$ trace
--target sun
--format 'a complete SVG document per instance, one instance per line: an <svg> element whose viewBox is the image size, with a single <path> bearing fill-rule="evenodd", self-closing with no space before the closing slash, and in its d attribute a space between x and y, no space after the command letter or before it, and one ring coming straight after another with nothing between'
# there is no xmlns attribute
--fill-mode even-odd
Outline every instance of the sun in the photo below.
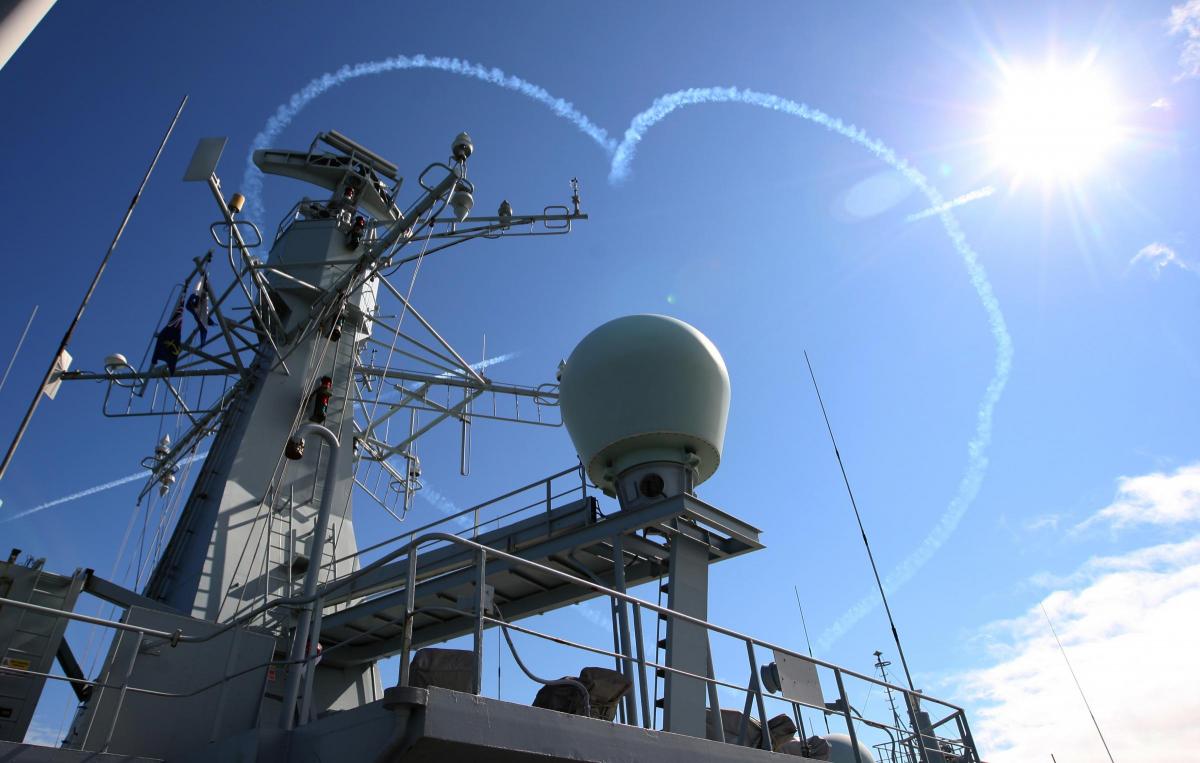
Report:
<svg viewBox="0 0 1200 763"><path fill-rule="evenodd" d="M1122 137L1116 93L1102 73L1089 66L1066 69L1048 65L1040 70L1009 70L1005 74L1001 96L991 113L988 139L994 160L1019 178L1032 176L1050 182L1075 180L1098 169Z"/></svg>

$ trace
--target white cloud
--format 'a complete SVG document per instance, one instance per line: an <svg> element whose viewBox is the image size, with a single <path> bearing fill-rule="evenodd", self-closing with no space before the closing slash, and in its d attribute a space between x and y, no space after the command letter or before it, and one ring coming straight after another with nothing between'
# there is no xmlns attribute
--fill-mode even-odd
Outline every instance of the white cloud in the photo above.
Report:
<svg viewBox="0 0 1200 763"><path fill-rule="evenodd" d="M1118 482L1118 490L1114 501L1075 528L1080 530L1095 524L1107 524L1116 529L1141 524L1174 525L1200 520L1200 463L1180 467L1171 473L1158 472L1134 477L1121 477Z"/></svg>
<svg viewBox="0 0 1200 763"><path fill-rule="evenodd" d="M1200 671L1195 666L1195 633L1200 624L1200 534L1184 542L1154 546L1121 556L1093 559L1075 573L1057 582L1067 586L1048 595L1042 602L1052 619L1115 759L1164 763L1193 761L1200 746L1200 690ZM1099 761L1108 759L1039 607L1034 605L1022 617L989 625L983 632L995 664L954 677L957 691L981 704L972 724L982 757L992 763L1024 763L1049 759L1052 752L1061 761Z"/></svg>
<svg viewBox="0 0 1200 763"><path fill-rule="evenodd" d="M1180 71L1176 79L1200 77L1200 0L1189 0L1184 4L1172 7L1166 23L1172 35L1184 35L1184 40L1179 59Z"/></svg>
<svg viewBox="0 0 1200 763"><path fill-rule="evenodd" d="M1165 97L1159 97L1149 104L1150 108L1165 110L1170 110L1172 106L1170 100Z"/></svg>
<svg viewBox="0 0 1200 763"><path fill-rule="evenodd" d="M1158 242L1154 242L1141 248L1129 263L1131 268L1142 262L1146 262L1152 267L1156 276L1169 266L1173 265L1185 270L1192 270L1191 266L1179 256L1175 250L1169 246Z"/></svg>
<svg viewBox="0 0 1200 763"><path fill-rule="evenodd" d="M1053 513L1034 516L1026 520L1022 524L1022 528L1027 532L1037 532L1043 530L1056 531L1059 527L1063 518L1063 514Z"/></svg>

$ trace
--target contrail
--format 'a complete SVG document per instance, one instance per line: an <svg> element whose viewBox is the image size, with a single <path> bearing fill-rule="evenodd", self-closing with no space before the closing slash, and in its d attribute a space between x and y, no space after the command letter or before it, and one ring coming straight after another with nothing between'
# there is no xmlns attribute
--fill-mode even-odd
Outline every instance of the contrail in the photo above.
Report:
<svg viewBox="0 0 1200 763"><path fill-rule="evenodd" d="M523 95L547 106L558 116L571 122L610 154L615 150L616 142L568 101L551 95L543 88L496 68L491 68L457 58L397 55L386 59L343 66L338 70L317 77L279 106L252 142L242 183L242 189L250 204L251 215L261 221L264 215L262 203L262 173L253 164L252 158L255 150L267 148L307 104L332 88L359 77L400 70L431 69L476 79Z"/></svg>
<svg viewBox="0 0 1200 763"><path fill-rule="evenodd" d="M954 495L938 521L919 546L885 577L884 586L890 593L906 584L950 537L978 493L988 465L986 450L992 439L992 423L996 405L1007 383L1011 370L1013 347L1000 306L977 254L967 242L964 234L941 193L916 169L880 140L868 136L864 130L809 106L764 92L728 87L686 89L657 98L648 109L633 118L612 158L610 181L616 183L626 179L638 145L648 130L676 109L692 105L729 102L747 104L788 114L817 124L850 140L899 172L927 198L931 208L935 208L950 241L962 260L986 315L996 348L993 375L988 384L976 415L976 430L967 445L967 465ZM879 603L877 594L871 593L864 596L823 632L816 642L823 652Z"/></svg>
<svg viewBox="0 0 1200 763"><path fill-rule="evenodd" d="M940 214L951 209L973 201L989 197L995 193L995 188L989 185L962 195L944 203L907 216L906 222L913 222Z"/></svg>
<svg viewBox="0 0 1200 763"><path fill-rule="evenodd" d="M53 507L70 502L132 482L147 479L149 475L145 469L137 473L83 490L39 505L0 520L0 524L8 523ZM181 466L204 458L209 454L206 452L182 458L177 464Z"/></svg>
<svg viewBox="0 0 1200 763"><path fill-rule="evenodd" d="M398 56L380 61L348 65L316 79L280 106L254 141L250 154L275 138L308 103L332 87L356 77L404 69L435 69L470 77L521 93L548 106L560 117L566 118L611 156L610 183L617 184L628 178L637 147L648 130L676 109L707 103L739 103L769 109L813 122L855 143L899 172L925 196L931 209L939 209L948 202L927 178L883 142L868 136L864 130L809 106L768 93L731 87L690 88L656 98L649 108L633 118L619 145L570 103L550 95L544 89L498 70L452 58L417 56ZM986 452L991 441L994 412L1011 372L1013 348L1004 317L977 253L970 246L949 206L936 212L951 243L962 260L984 310L996 348L993 372L977 411L975 431L967 444L967 464L953 497L941 517L919 546L884 578L884 588L890 592L904 586L950 537L979 491L988 463ZM874 593L861 598L816 640L823 651L878 604ZM255 213L261 218L261 174L248 158L243 187Z"/></svg>

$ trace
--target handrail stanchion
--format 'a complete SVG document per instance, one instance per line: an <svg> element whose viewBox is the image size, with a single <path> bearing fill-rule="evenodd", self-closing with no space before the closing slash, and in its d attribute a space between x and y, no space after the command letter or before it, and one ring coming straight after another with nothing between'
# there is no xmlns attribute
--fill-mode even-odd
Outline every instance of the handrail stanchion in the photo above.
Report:
<svg viewBox="0 0 1200 763"><path fill-rule="evenodd" d="M417 559L418 540L414 540L408 546L408 569L405 594L405 617L402 632L400 656L401 660L399 682L399 686L408 686L410 675L410 654L413 636L413 621L415 606Z"/></svg>
<svg viewBox="0 0 1200 763"><path fill-rule="evenodd" d="M970 730L968 721L965 712L960 709L956 709L959 720L959 724L961 737L963 743L971 753L973 763L980 763L981 759Z"/></svg>
<svg viewBox="0 0 1200 763"><path fill-rule="evenodd" d="M473 637L474 660L473 691L474 695L480 695L482 691L483 659L483 638L485 607L486 562L487 556L486 550L481 548L478 552L477 564L478 568L476 581L475 624Z"/></svg>
<svg viewBox="0 0 1200 763"><path fill-rule="evenodd" d="M834 674L838 689L842 707L856 763L865 763L862 759L858 744L857 737L850 709L850 705L848 697L846 693L841 670L837 668L833 669Z"/></svg>
<svg viewBox="0 0 1200 763"><path fill-rule="evenodd" d="M755 697L762 730L760 744L763 749L773 752L773 742L770 738L769 728L758 670L758 666L754 652L754 644L747 639L746 643L749 663L751 671L751 678L750 687Z"/></svg>
<svg viewBox="0 0 1200 763"><path fill-rule="evenodd" d="M652 711L649 700L648 684L646 674L647 669L645 655L644 636L640 604L632 604L635 635L636 652L641 703L643 709L642 724L644 728L651 729Z"/></svg>
<svg viewBox="0 0 1200 763"><path fill-rule="evenodd" d="M716 741L725 742L724 725L717 689L711 651L711 646L706 634L707 662L707 681L709 705L709 709L717 737Z"/></svg>
<svg viewBox="0 0 1200 763"><path fill-rule="evenodd" d="M132 654L122 682L112 720L104 743L100 751L102 754L107 752L114 736L116 727L123 705L132 673L144 639L144 633L139 632L135 642Z"/></svg>
<svg viewBox="0 0 1200 763"><path fill-rule="evenodd" d="M621 673L632 683L633 666L630 656L632 651L629 634L629 619L626 603L623 599L613 598L613 604L617 607L620 650L623 657ZM627 593L625 574L623 544L619 533L613 539L614 575L615 590L623 594ZM625 695L627 722L632 725L639 725L639 709L635 694L631 691Z"/></svg>

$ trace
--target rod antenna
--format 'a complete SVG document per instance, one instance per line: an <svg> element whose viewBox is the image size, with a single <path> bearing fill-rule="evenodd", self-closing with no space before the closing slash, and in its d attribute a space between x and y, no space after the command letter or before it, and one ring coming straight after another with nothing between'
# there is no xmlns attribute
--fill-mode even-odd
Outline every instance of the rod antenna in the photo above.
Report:
<svg viewBox="0 0 1200 763"><path fill-rule="evenodd" d="M815 659L802 607L797 585L793 585L800 616L802 627L806 642L807 648L810 658ZM822 713L828 735L830 731L828 717L828 713Z"/></svg>
<svg viewBox="0 0 1200 763"><path fill-rule="evenodd" d="M1043 604L1038 603L1041 609L1058 647L1072 677L1104 748L1111 763L1115 763L1114 759L1089 702L1068 658L1067 654L1060 640L1048 613Z"/></svg>
<svg viewBox="0 0 1200 763"><path fill-rule="evenodd" d="M0 480L4 476L18 446L26 431L46 387L52 380L67 349L73 334L89 302L97 288L106 267L118 243L178 121L188 99L185 94L138 188L131 201L108 249L101 261L97 270L65 333L35 394L0 465Z"/></svg>
<svg viewBox="0 0 1200 763"><path fill-rule="evenodd" d="M857 505L831 425L807 351L805 351L804 356L825 423L854 513L888 620L908 686L914 692L916 691L887 598Z"/></svg>

